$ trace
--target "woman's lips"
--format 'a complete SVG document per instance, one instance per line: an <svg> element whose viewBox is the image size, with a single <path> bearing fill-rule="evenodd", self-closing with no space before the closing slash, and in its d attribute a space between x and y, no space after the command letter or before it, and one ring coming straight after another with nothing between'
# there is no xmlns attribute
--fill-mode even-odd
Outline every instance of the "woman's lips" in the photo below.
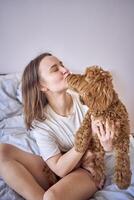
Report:
<svg viewBox="0 0 134 200"><path fill-rule="evenodd" d="M65 80L66 78L70 73L71 72L66 72L65 75Z"/></svg>

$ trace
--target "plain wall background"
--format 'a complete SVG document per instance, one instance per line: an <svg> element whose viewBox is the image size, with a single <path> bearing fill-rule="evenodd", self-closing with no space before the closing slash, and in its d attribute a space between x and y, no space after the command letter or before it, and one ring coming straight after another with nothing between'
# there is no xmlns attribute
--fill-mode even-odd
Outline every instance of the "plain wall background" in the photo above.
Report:
<svg viewBox="0 0 134 200"><path fill-rule="evenodd" d="M133 93L134 82L133 78L134 74L134 0L0 0L0 73L6 73L21 72L29 61L37 55L45 51L48 51L54 54L63 60L64 64L74 72L83 72L86 66L94 64L98 64L111 71L113 75L115 87L119 94L119 95L127 107L129 112L131 123L131 131L134 132L134 91Z"/></svg>

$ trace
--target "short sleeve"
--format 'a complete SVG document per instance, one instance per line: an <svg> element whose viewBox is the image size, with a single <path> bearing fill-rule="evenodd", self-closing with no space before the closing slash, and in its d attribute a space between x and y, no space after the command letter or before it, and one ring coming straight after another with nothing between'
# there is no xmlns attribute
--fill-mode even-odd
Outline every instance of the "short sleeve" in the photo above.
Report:
<svg viewBox="0 0 134 200"><path fill-rule="evenodd" d="M40 130L35 128L35 129L32 130L32 133L35 139L39 149L40 154L45 161L51 157L52 157L60 153L61 152L58 146L58 144L56 140L50 131L44 130Z"/></svg>

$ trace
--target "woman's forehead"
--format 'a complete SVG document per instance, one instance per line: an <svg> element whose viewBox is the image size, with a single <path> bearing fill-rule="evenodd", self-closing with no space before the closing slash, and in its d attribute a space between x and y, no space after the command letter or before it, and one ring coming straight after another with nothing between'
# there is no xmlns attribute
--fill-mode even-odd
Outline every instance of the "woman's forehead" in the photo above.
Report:
<svg viewBox="0 0 134 200"><path fill-rule="evenodd" d="M59 59L57 57L53 56L47 56L45 57L41 60L39 68L40 68L40 71L42 68L48 70L55 64L59 62Z"/></svg>

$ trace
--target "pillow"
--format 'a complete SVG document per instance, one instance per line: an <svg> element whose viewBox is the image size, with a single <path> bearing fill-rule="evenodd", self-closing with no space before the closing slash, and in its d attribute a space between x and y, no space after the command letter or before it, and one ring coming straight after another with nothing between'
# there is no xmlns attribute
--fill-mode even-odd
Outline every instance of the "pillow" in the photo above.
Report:
<svg viewBox="0 0 134 200"><path fill-rule="evenodd" d="M16 73L15 75L15 73L13 74L4 75L0 76L0 120L11 117L11 116L18 115L22 113L22 105L20 101L18 100L17 93L18 95L17 90L19 86L21 78L21 74Z"/></svg>
<svg viewBox="0 0 134 200"><path fill-rule="evenodd" d="M18 85L17 90L16 97L21 104L22 104L22 85L21 80Z"/></svg>

